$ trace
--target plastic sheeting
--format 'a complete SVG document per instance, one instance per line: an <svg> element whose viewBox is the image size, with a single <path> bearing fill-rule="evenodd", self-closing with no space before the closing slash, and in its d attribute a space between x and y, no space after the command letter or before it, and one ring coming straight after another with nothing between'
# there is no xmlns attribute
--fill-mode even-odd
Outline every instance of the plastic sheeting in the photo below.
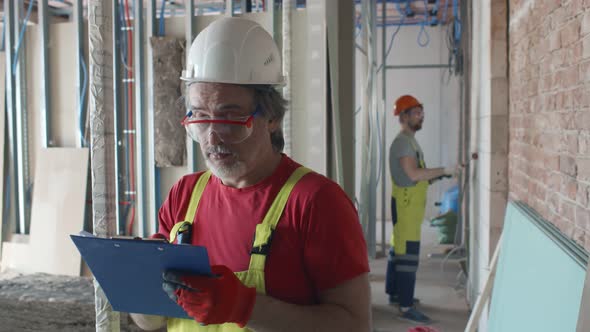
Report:
<svg viewBox="0 0 590 332"><path fill-rule="evenodd" d="M181 121L185 113L184 103L181 98L183 93L183 84L180 77L183 66L185 40L172 37L151 37L150 41L153 52L153 75L155 139L155 158L156 166L161 167L180 166L184 165L186 158L186 133Z"/></svg>

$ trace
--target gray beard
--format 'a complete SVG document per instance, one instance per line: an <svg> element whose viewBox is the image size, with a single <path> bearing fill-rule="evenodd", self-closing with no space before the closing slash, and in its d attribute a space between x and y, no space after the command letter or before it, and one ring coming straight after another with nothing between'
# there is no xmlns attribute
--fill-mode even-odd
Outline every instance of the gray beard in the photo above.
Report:
<svg viewBox="0 0 590 332"><path fill-rule="evenodd" d="M232 164L223 166L217 166L213 165L213 163L206 159L206 166L212 173L214 175L223 181L223 180L227 178L240 176L245 173L245 165L242 161L237 161Z"/></svg>

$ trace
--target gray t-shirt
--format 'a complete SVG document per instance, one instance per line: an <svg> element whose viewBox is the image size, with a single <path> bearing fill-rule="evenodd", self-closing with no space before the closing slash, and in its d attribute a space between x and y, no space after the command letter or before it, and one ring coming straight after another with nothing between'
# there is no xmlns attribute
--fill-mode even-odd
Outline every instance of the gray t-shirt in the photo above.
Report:
<svg viewBox="0 0 590 332"><path fill-rule="evenodd" d="M420 164L419 160L424 160L423 152L415 138L403 132L399 133L390 146L389 156L390 176L398 187L409 187L417 184L409 178L403 170L400 163L400 158L408 156L416 159L416 162L419 168Z"/></svg>

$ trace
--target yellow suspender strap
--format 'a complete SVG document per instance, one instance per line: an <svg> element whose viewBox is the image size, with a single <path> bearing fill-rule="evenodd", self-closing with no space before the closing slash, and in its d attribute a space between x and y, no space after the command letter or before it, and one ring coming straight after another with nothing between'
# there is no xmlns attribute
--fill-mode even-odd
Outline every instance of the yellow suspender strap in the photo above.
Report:
<svg viewBox="0 0 590 332"><path fill-rule="evenodd" d="M174 225L170 232L170 237L169 242L173 243L178 233L181 228L186 227L192 224L194 220L199 203L204 190L211 176L211 172L206 170L199 178L193 190L185 216L184 221L179 222Z"/></svg>
<svg viewBox="0 0 590 332"><path fill-rule="evenodd" d="M252 253L255 254L265 254L263 247L269 243L271 238L272 232L276 227L280 219L290 194L298 181L305 175L312 171L309 169L301 166L292 173L277 195L266 215L261 223L256 226L255 237Z"/></svg>

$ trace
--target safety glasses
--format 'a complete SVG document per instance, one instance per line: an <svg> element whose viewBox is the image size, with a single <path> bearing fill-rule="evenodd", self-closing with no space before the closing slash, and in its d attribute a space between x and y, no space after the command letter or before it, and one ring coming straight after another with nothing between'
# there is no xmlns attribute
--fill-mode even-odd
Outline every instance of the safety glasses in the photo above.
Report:
<svg viewBox="0 0 590 332"><path fill-rule="evenodd" d="M181 122L185 127L189 136L195 141L200 143L206 140L214 132L221 141L228 144L234 144L239 143L245 140L252 134L253 128L253 120L259 113L259 109L257 106L256 109L251 115L240 117L225 117L195 116L190 110Z"/></svg>

